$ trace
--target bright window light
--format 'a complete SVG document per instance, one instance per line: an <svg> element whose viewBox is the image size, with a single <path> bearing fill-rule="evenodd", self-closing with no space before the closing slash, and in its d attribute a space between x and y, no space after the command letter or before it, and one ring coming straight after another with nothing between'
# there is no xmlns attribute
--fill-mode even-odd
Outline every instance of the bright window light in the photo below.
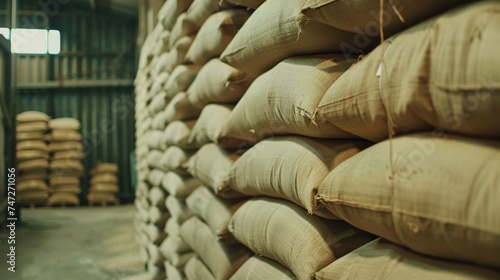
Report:
<svg viewBox="0 0 500 280"><path fill-rule="evenodd" d="M30 54L46 54L48 50L48 41L47 30L37 29L16 29L18 28L12 30L11 49L13 53Z"/></svg>
<svg viewBox="0 0 500 280"><path fill-rule="evenodd" d="M50 30L48 33L48 53L51 54L59 54L60 52L61 47L60 40L60 32L57 30Z"/></svg>
<svg viewBox="0 0 500 280"><path fill-rule="evenodd" d="M7 28L0 28L0 35L3 35L8 41L10 38L10 30Z"/></svg>

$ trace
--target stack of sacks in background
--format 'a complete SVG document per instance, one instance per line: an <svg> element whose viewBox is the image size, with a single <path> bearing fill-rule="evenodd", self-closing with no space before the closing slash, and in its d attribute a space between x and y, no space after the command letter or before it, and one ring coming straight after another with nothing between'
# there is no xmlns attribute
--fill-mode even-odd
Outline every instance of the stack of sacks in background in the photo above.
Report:
<svg viewBox="0 0 500 280"><path fill-rule="evenodd" d="M94 169L92 169L90 173L91 177L90 182L90 188L89 193L87 197L90 205L96 204L100 204L105 207L108 204L119 204L119 200L116 196L119 191L118 177L118 173L119 169L116 163L105 163L99 162Z"/></svg>
<svg viewBox="0 0 500 280"><path fill-rule="evenodd" d="M400 1L396 4L385 1L382 9L377 1L305 1L266 0L253 14L221 56L221 60L243 71L258 76L231 113L219 139L229 139L239 147L254 145L235 162L227 179L219 187L222 194L228 187L245 195L273 197L252 199L237 210L228 226L235 238L259 255L248 260L234 275L233 279L312 279L372 279L374 274L385 279L417 278L497 279L499 267L500 222L498 214L500 146L498 121L500 72L497 66L500 60L494 49L500 41L498 30L500 5L497 1L482 1L449 10L464 1ZM349 53L371 52L355 64ZM385 35L390 36L403 31L379 44L379 26L383 26ZM302 56L327 51L340 54ZM417 24L434 15L438 17ZM371 234L385 238L375 240ZM380 11L384 22L378 22Z"/></svg>
<svg viewBox="0 0 500 280"><path fill-rule="evenodd" d="M49 180L50 184L51 192L48 202L50 206L59 205L63 206L70 205L79 205L80 183L80 178L83 173L83 166L81 162L84 156L82 142L82 136L79 131L81 124L77 119L71 118L57 118L49 121L49 127L51 131L48 137L49 143L49 152L51 153L50 170L50 176Z"/></svg>
<svg viewBox="0 0 500 280"><path fill-rule="evenodd" d="M49 191L47 183L48 176L49 158L48 147L45 141L46 133L48 130L48 122L51 118L42 112L32 111L29 111L18 114L16 117L17 126L16 127L16 135L17 183L16 189L18 194L18 202L24 205L45 205L49 195Z"/></svg>

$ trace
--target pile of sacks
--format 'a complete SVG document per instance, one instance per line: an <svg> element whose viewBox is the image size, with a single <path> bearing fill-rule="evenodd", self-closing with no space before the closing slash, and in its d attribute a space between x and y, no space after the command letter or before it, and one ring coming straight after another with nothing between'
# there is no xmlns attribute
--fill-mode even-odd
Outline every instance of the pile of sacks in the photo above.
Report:
<svg viewBox="0 0 500 280"><path fill-rule="evenodd" d="M139 231L150 273L156 279L293 279L372 279L374 275L386 279L415 278L494 279L499 277L500 222L498 218L500 145L498 120L500 72L496 66L500 60L494 49L500 39L498 33L500 4L495 1L482 1L462 6L459 0L414 2L274 0L261 1L227 0L217 7L219 1L195 0L188 8L185 1L168 0L159 15L162 20L143 46L136 84L138 141L137 152L141 180L137 188L138 228L168 219L164 231L159 230L162 224ZM187 54L171 66L170 57L181 53L174 47L182 42ZM195 179L180 176L173 182L172 171L179 175L186 171ZM189 180L198 180L198 184L187 187ZM180 72L187 73L180 82L177 78ZM182 196L175 193L179 187L184 190ZM224 24L217 27L219 16ZM173 146L177 152L167 153Z"/></svg>
<svg viewBox="0 0 500 280"><path fill-rule="evenodd" d="M119 204L119 201L117 197L117 193L119 192L118 175L118 165L114 163L106 163L98 162L98 164L91 170L90 175L90 187L89 192L87 198L90 205L99 204L105 206L108 204Z"/></svg>
<svg viewBox="0 0 500 280"><path fill-rule="evenodd" d="M51 118L44 113L35 111L27 111L16 115L16 134L17 184L16 188L18 201L21 205L45 205L49 196L49 189L47 184L49 163L49 153L48 146L46 142L46 134L48 130L48 123Z"/></svg>
<svg viewBox="0 0 500 280"><path fill-rule="evenodd" d="M80 179L83 173L83 166L81 162L84 156L83 151L83 147L81 142L82 136L79 131L81 126L79 120L72 118L57 118L49 121L49 127L51 131L48 135L50 158L50 163L49 167L50 171L49 180L51 194L48 200L48 204L52 206L58 205L62 206L71 205L79 205L80 202L79 195L81 191L80 186Z"/></svg>

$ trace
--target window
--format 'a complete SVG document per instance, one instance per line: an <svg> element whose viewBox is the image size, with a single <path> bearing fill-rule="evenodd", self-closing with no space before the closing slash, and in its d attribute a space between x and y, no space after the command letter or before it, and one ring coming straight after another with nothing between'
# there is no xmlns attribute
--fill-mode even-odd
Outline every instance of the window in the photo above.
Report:
<svg viewBox="0 0 500 280"><path fill-rule="evenodd" d="M2 35L7 39L11 41L11 53L28 54L59 54L61 49L60 40L60 32L57 30L33 29L26 29L18 28L11 30L7 28L0 28L0 34Z"/></svg>

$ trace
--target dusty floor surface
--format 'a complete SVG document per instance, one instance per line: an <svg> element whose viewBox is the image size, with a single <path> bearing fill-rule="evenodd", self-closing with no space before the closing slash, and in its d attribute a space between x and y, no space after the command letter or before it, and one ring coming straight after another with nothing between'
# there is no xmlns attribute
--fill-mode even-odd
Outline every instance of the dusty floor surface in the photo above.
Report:
<svg viewBox="0 0 500 280"><path fill-rule="evenodd" d="M16 273L8 272L7 256L9 246L6 239L8 232L4 225L0 230L0 279L25 280L90 280L113 279L141 280L147 278L140 261L133 226L134 206L93 207L63 208L50 208L22 209L22 224L16 226Z"/></svg>

